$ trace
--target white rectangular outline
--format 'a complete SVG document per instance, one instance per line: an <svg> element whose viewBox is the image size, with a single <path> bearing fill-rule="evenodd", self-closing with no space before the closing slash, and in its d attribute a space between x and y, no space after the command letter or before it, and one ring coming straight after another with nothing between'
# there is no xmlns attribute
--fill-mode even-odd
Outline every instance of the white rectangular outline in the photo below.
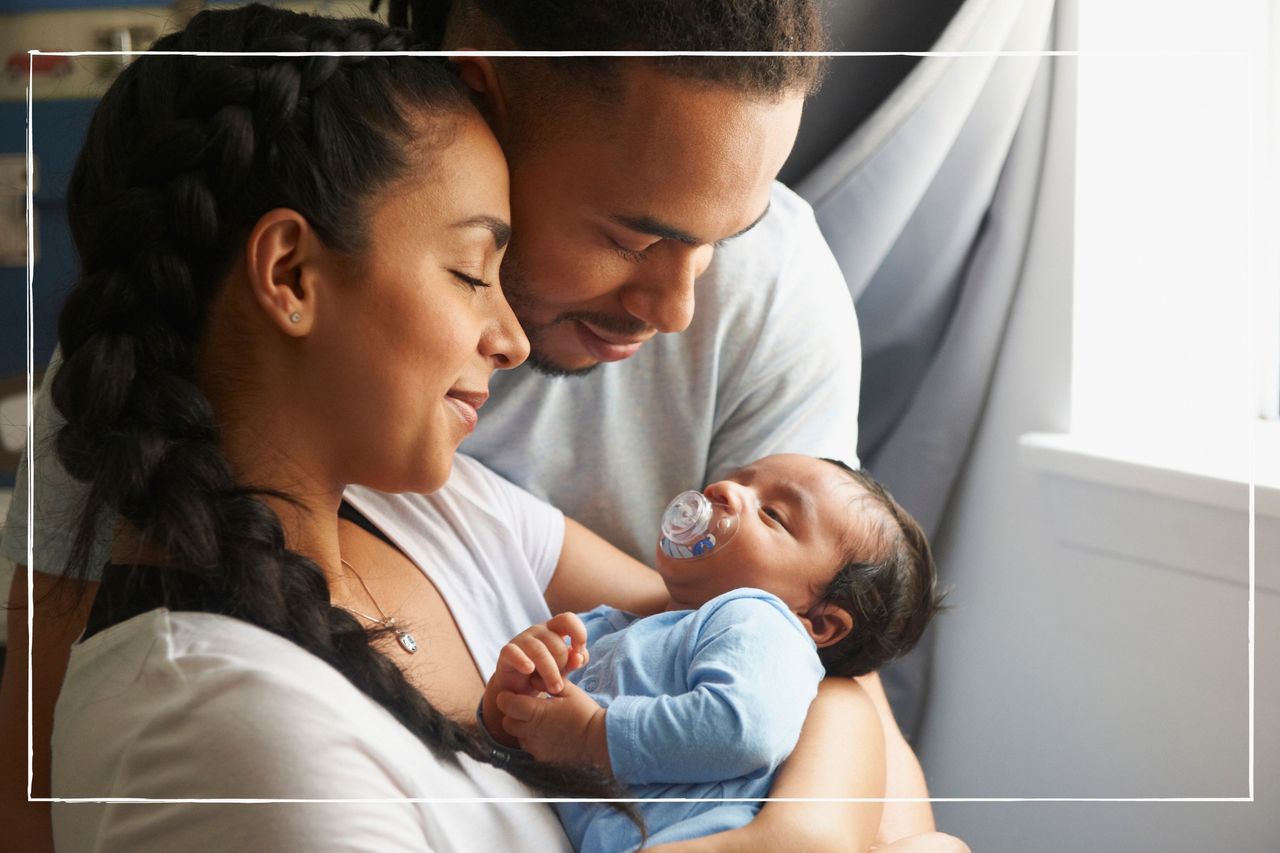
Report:
<svg viewBox="0 0 1280 853"><path fill-rule="evenodd" d="M27 685L28 771L27 802L76 803L460 803L650 802L659 801L694 802L962 803L1063 802L1168 802L1201 803L1255 802L1255 598L1256 584L1255 543L1256 505L1254 471L1256 460L1256 430L1250 430L1248 486L1249 528L1248 650L1249 744L1247 797L1147 797L1141 798L1005 797L757 798L659 798L584 799L580 798L365 798L361 799L33 798L32 659L34 592L32 571L34 536L34 463L29 459L27 468L27 614L28 622ZM33 278L34 274L32 89L35 56L133 56L148 55L187 56L406 56L429 57L480 56L561 58L586 57L765 56L778 54L759 51L504 51L285 52L269 54L258 52L152 51L30 51L27 87L27 327L27 448L34 447L33 352ZM855 56L1038 57L1093 57L1097 56L1174 57L1232 56L1250 58L1249 51L1097 51L1056 50L1050 51L873 51L793 52L784 55L851 57ZM1256 371L1255 337L1252 321L1249 325L1250 372ZM1246 61L1246 89L1252 96L1254 85L1252 63ZM1246 248L1252 260L1252 221L1246 231ZM1252 313L1255 287L1249 287L1248 307ZM1250 107L1249 122L1254 120L1255 107Z"/></svg>

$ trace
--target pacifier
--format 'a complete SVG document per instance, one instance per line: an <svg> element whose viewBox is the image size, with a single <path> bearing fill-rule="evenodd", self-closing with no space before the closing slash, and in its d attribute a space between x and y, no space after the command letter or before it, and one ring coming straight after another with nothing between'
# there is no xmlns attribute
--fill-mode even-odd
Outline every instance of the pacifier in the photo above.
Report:
<svg viewBox="0 0 1280 853"><path fill-rule="evenodd" d="M712 501L699 491L690 490L682 493L672 500L662 515L659 547L666 556L676 559L692 559L706 556L729 541L738 528L738 517L734 510L725 504Z"/></svg>

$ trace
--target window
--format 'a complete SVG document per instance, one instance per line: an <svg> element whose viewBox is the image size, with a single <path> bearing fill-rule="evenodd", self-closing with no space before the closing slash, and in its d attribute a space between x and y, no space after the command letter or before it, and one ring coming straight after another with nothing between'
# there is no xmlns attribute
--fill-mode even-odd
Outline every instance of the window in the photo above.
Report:
<svg viewBox="0 0 1280 853"><path fill-rule="evenodd" d="M1276 238L1280 192L1275 104L1280 97L1277 70L1267 57L1277 31L1276 0L1239 0L1223 4L1145 0L1097 0L1080 5L1075 282L1073 329L1072 433L1128 448L1150 462L1170 462L1185 469L1244 476L1258 417L1276 416L1280 389L1280 255Z"/></svg>

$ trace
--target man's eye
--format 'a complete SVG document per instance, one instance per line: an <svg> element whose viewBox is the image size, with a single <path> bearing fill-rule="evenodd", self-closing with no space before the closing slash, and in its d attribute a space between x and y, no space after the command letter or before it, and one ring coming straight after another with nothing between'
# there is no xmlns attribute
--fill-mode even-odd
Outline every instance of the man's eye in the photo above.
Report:
<svg viewBox="0 0 1280 853"><path fill-rule="evenodd" d="M483 288L487 288L493 285L480 279L466 274L456 270L448 270L455 278L471 287L473 290Z"/></svg>
<svg viewBox="0 0 1280 853"><path fill-rule="evenodd" d="M615 251L626 260L632 262L642 262L648 258L647 252L652 246L647 247L641 250L631 249L619 243L611 238Z"/></svg>

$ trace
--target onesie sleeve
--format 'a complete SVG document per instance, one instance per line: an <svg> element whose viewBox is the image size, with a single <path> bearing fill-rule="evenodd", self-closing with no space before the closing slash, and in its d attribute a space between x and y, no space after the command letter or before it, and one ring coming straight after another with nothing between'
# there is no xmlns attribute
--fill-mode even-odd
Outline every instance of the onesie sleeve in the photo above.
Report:
<svg viewBox="0 0 1280 853"><path fill-rule="evenodd" d="M813 642L779 600L762 592L714 600L694 639L688 661L687 691L677 695L619 696L608 708L605 719L610 759L616 779L627 784L706 782L771 773L792 751L823 673Z"/></svg>

